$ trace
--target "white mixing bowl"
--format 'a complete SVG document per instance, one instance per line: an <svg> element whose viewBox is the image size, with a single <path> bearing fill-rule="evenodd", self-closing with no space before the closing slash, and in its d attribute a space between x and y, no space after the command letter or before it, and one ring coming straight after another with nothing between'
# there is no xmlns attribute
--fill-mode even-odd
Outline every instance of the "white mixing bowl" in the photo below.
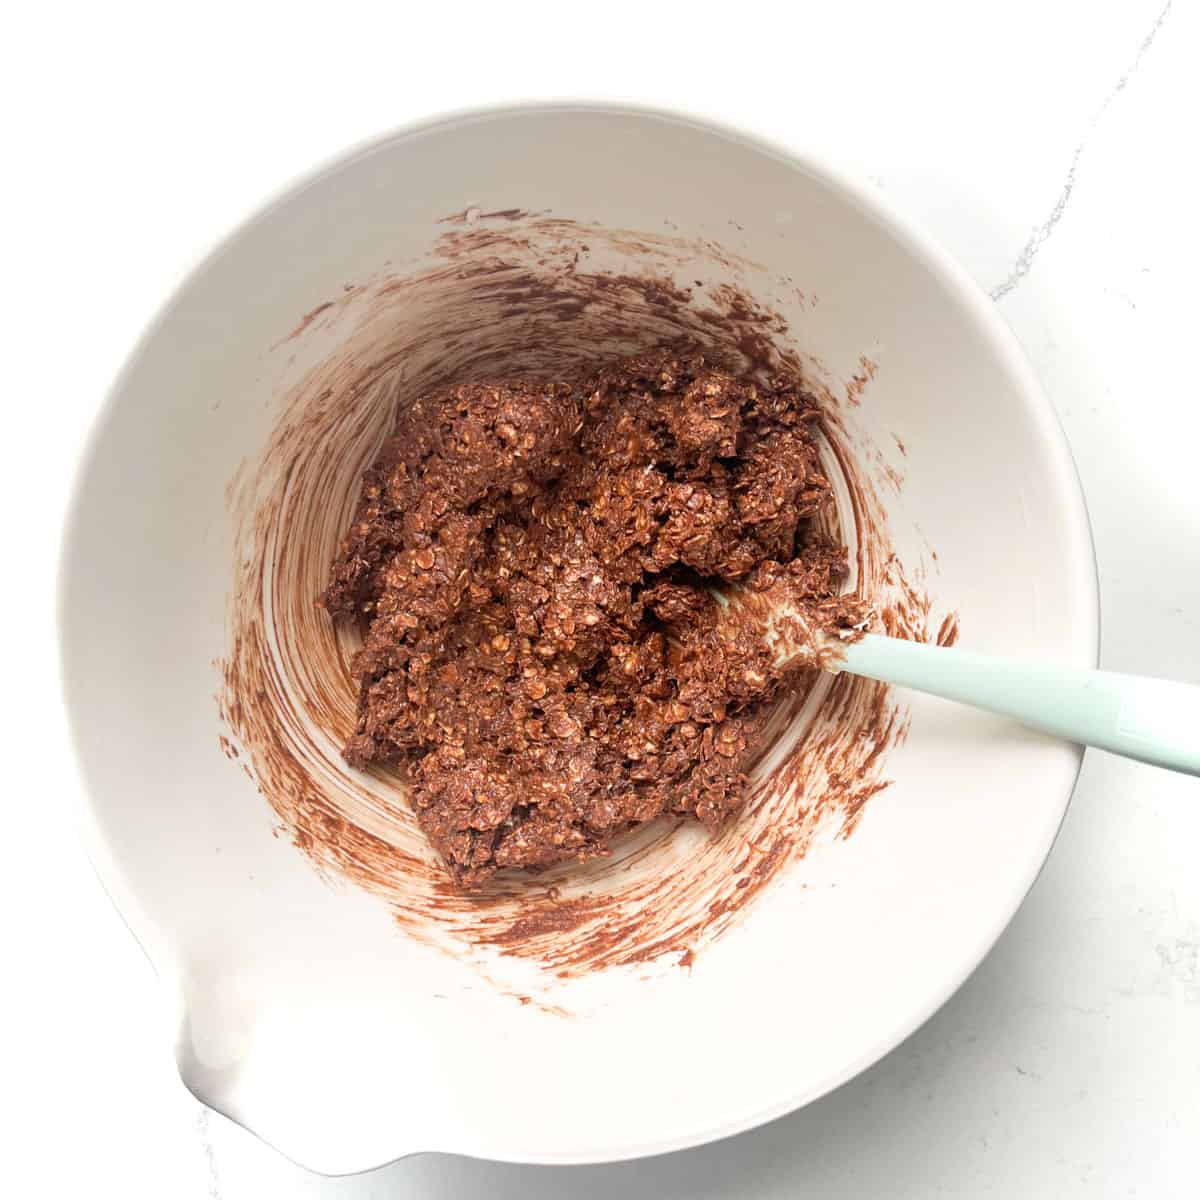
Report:
<svg viewBox="0 0 1200 1200"><path fill-rule="evenodd" d="M258 608L293 604L323 654L337 645L312 602L362 466L398 397L442 367L548 366L607 312L615 341L625 300L592 307L570 292L523 293L503 264L513 255L544 276L624 272L635 341L657 332L643 275L666 275L701 303L730 303L732 286L772 313L767 332L793 351L879 484L894 548L931 623L956 612L964 646L1094 666L1098 639L1095 573L1084 504L1064 437L1017 345L987 299L958 266L866 188L807 158L687 116L592 104L554 104L464 113L403 129L304 178L230 236L185 282L142 338L104 406L86 452L66 535L60 591L64 679L84 785L83 821L100 876L162 977L175 1016L179 1069L191 1090L303 1164L331 1173L364 1169L414 1151L439 1150L525 1162L596 1162L681 1148L747 1128L814 1099L879 1059L946 1000L998 938L1043 864L1072 793L1080 750L925 697L892 697L912 727L880 764L891 785L868 801L850 837L822 826L718 932L626 954L623 963L554 964L550 953L470 938L461 906L430 882L340 877L337 857L296 848L315 827L335 843L347 830L321 806L346 802L335 750L354 696L330 685L331 730L304 728L329 754L295 774L295 748L275 746L274 767L247 731L271 687L283 687L304 723L313 713L304 662L257 686L237 669L248 571L269 582ZM337 392L339 371L372 375L362 422L339 443L320 422L307 465L327 463L325 516L309 519L304 565L271 575L287 537L254 507L268 492L282 505L295 430ZM700 831L684 826L574 882L603 897L616 878L678 869L692 891L717 884ZM365 826L422 861L393 785L367 781ZM662 915L617 901L594 917L594 930ZM390 336L408 348L387 359Z"/></svg>

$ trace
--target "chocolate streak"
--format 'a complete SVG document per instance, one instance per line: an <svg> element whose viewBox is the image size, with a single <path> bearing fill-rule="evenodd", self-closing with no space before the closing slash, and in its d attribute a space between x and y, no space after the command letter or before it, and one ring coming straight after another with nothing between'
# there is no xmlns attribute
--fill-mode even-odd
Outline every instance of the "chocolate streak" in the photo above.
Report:
<svg viewBox="0 0 1200 1200"><path fill-rule="evenodd" d="M236 553L220 708L229 730L284 831L323 873L350 879L384 901L405 933L460 955L514 955L561 976L673 956L682 964L742 916L772 879L822 834L849 835L869 798L886 786L882 760L907 732L908 715L883 685L845 675L804 674L771 715L744 810L715 836L666 818L622 838L610 857L550 868L537 875L500 872L480 895L455 889L415 822L400 778L383 769L356 772L343 761L340 749L355 728L356 689L349 667L358 639L313 604L353 510L363 471L375 457L400 405L451 383L509 375L550 377L596 360L680 341L699 346L756 371L795 370L822 402L823 460L841 500L828 529L851 549L851 588L875 609L884 632L920 640L953 639L957 622L937 617L894 553L873 471L878 451L861 443L841 403L787 346L787 324L731 281L699 291L679 284L706 269L728 281L755 267L716 245L505 212L466 221L456 214L431 259L408 272L358 284L321 309L322 329L347 327L339 348L282 398L276 428L263 452L230 483Z"/></svg>

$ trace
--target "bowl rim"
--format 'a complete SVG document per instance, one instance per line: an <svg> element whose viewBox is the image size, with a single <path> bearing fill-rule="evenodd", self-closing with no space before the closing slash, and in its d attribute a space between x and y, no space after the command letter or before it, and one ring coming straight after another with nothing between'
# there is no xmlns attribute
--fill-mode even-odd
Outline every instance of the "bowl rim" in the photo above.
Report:
<svg viewBox="0 0 1200 1200"><path fill-rule="evenodd" d="M196 253L143 327L108 386L77 448L59 550L56 578L56 635L60 695L77 785L68 800L85 851L99 881L168 993L176 1022L185 1012L175 954L170 940L144 909L101 827L81 754L81 722L72 710L66 633L73 558L86 482L122 390L147 347L203 272L253 227L307 187L393 144L475 123L533 115L606 114L659 121L705 132L769 157L817 181L876 222L949 290L952 301L978 327L1017 383L1016 396L1050 456L1062 517L1074 543L1069 571L1081 592L1075 637L1080 666L1096 666L1099 660L1100 616L1098 572L1092 530L1080 477L1063 426L1015 334L994 302L967 270L918 223L903 213L879 190L831 159L827 152L767 138L702 111L641 104L630 99L583 97L517 99L447 110L396 125L330 154L273 190L236 224ZM904 1014L883 1037L825 1078L751 1111L738 1113L716 1125L667 1139L647 1138L634 1144L566 1152L528 1147L510 1149L485 1144L406 1148L385 1159L350 1168L350 1172L371 1169L427 1149L528 1164L578 1164L623 1161L685 1149L745 1132L810 1104L859 1075L913 1034L957 992L999 940L1042 871L1057 838L1077 783L1085 750L1075 746L1075 767L1049 838L1024 877L1013 880L1011 902L999 921L981 933L975 951L923 1004Z"/></svg>

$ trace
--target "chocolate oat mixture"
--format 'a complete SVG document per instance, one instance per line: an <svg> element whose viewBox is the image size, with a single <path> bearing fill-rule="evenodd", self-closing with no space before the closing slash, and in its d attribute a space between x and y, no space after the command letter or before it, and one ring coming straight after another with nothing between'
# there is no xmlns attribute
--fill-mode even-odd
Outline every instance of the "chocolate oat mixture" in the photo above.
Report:
<svg viewBox="0 0 1200 1200"><path fill-rule="evenodd" d="M360 502L322 601L333 616L358 621L365 641L352 666L360 685L358 728L344 750L351 764L391 763L405 767L420 824L460 885L476 888L500 867L534 867L606 852L614 835L664 814L692 814L714 831L743 803L747 767L772 699L793 668L778 669L759 633L722 619L713 588L782 591L823 629L848 628L861 620L862 604L837 593L846 567L845 549L814 529L813 516L833 502L816 450L817 404L793 376L755 383L695 354L664 349L556 381L507 380L454 387L408 405L364 481Z"/></svg>

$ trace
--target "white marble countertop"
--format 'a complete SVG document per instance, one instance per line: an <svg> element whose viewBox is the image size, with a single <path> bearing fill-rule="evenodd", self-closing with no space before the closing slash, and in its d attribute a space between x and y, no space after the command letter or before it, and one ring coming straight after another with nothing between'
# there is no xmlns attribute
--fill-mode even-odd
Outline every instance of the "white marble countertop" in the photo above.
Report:
<svg viewBox="0 0 1200 1200"><path fill-rule="evenodd" d="M1093 517L1102 582L1105 666L1200 681L1200 406L1193 355L1200 195L1195 157L1200 9L1195 0L863 3L731 6L716 24L695 6L606 3L603 18L572 5L449 6L337 5L300 18L299 6L215 2L204 5L27 6L8 22L1 86L13 172L5 189L3 322L9 398L0 480L9 563L4 601L14 701L6 696L8 849L2 879L5 942L16 963L0 996L5 1039L3 1117L7 1194L241 1199L255 1197L667 1197L1196 1196L1200 1154L1200 783L1090 752L1066 826L1039 882L1001 942L962 990L928 1024L873 1069L807 1109L726 1143L640 1163L573 1169L519 1168L425 1155L361 1177L333 1181L309 1175L194 1101L177 1082L153 975L76 848L64 799L74 784L62 738L52 660L53 573L68 466L107 382L165 292L213 239L294 173L362 137L424 113L517 96L611 95L707 112L789 143L831 151L932 229L991 293L1031 354L1073 444Z"/></svg>

